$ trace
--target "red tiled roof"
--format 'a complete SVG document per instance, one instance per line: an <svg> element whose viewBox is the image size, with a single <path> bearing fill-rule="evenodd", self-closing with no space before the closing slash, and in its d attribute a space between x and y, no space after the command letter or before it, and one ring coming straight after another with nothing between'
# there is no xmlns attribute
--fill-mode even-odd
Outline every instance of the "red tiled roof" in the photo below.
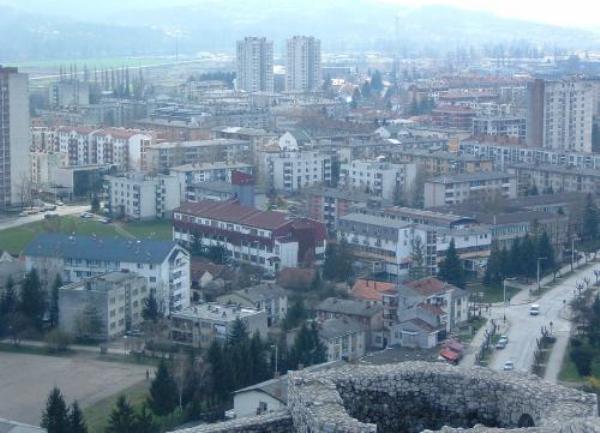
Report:
<svg viewBox="0 0 600 433"><path fill-rule="evenodd" d="M425 303L421 303L416 306L426 311L435 316L441 316L446 315L446 313L440 306L433 304Z"/></svg>
<svg viewBox="0 0 600 433"><path fill-rule="evenodd" d="M362 279L357 279L351 291L352 296L361 299L371 301L382 301L383 295L384 292L395 291L395 284L393 283Z"/></svg>
<svg viewBox="0 0 600 433"><path fill-rule="evenodd" d="M291 222L287 218L287 214L281 212L271 211L263 211L250 207L240 205L237 201L233 200L225 201L218 201L204 200L194 203L185 202L174 212L179 212L195 216L213 219L221 221L246 225L269 230L273 230Z"/></svg>
<svg viewBox="0 0 600 433"><path fill-rule="evenodd" d="M441 294L447 291L447 290L455 288L455 287L434 277L429 277L418 280L410 281L405 284L415 291L424 296L429 296L437 294Z"/></svg>
<svg viewBox="0 0 600 433"><path fill-rule="evenodd" d="M225 265L220 265L204 260L195 258L191 260L190 269L191 279L194 280L202 277L205 272L209 272L214 277L218 276L225 269Z"/></svg>
<svg viewBox="0 0 600 433"><path fill-rule="evenodd" d="M442 349L440 352L440 356L450 361L456 361L460 358L460 354L451 350L446 349Z"/></svg>

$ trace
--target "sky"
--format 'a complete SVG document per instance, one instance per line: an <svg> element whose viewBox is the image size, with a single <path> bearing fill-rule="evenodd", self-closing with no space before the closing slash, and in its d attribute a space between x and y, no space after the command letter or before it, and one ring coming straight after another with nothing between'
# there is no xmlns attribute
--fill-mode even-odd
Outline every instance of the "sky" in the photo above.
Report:
<svg viewBox="0 0 600 433"><path fill-rule="evenodd" d="M380 2L417 7L423 5L431 5L440 4L475 10L487 11L499 16L556 25L600 30L600 2L596 0L373 0ZM152 8L167 6L191 4L204 0L105 0L101 1L91 0L0 0L0 5L8 5L20 9L45 13L67 14L80 18L87 13L92 14L103 12L111 13L120 9L125 10ZM305 6L310 7L311 2L319 2L323 0L300 0ZM266 7L273 0L265 0ZM357 0L347 0L351 2Z"/></svg>

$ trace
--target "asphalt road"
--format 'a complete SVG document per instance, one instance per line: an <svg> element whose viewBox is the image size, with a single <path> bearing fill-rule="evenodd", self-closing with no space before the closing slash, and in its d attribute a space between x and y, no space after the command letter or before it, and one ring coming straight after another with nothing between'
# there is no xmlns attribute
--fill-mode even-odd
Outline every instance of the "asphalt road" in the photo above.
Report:
<svg viewBox="0 0 600 433"><path fill-rule="evenodd" d="M567 320L568 312L568 304L574 296L576 283L585 277L589 277L591 282L595 281L593 270L600 268L597 264L582 271L576 272L572 275L564 279L556 286L534 301L529 298L527 291L523 291L513 298L512 303L504 309L501 305L494 307L494 317L498 320L502 320L505 311L508 329L504 334L508 336L509 342L505 349L495 350L490 367L497 370L502 370L505 362L509 360L513 362L515 371L529 372L533 361L533 354L536 348L536 339L541 338L541 330L543 326L550 328L550 323L552 323L551 331L561 340L567 339L570 332L571 322ZM556 380L560 364L563 358L566 345L562 344L556 344L553 350L560 353L552 353L552 357L559 362L554 362L553 371L549 373L550 379ZM537 316L530 316L529 310L532 303L539 304L541 313Z"/></svg>
<svg viewBox="0 0 600 433"><path fill-rule="evenodd" d="M22 217L16 216L12 216L0 217L0 230L2 230L20 226L26 224L38 221L43 220L46 213L39 213ZM78 214L90 210L90 204L85 205L63 206L58 206L56 210L48 212L47 213L54 213L62 216L67 215Z"/></svg>

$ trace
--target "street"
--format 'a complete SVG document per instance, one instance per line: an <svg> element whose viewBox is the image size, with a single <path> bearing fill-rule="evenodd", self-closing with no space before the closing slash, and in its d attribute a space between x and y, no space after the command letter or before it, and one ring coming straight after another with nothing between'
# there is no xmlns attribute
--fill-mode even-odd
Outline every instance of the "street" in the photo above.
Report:
<svg viewBox="0 0 600 433"><path fill-rule="evenodd" d="M90 207L89 203L84 205L62 206L57 206L56 210L46 213L40 212L36 214L21 217L19 216L5 216L0 218L0 230L7 229L42 220L47 213L57 214L61 216L76 214L86 211L89 211Z"/></svg>
<svg viewBox="0 0 600 433"><path fill-rule="evenodd" d="M549 329L552 322L552 332L558 340L554 346L549 360L545 378L556 382L566 348L571 326L571 322L567 319L569 303L574 296L576 282L581 281L587 276L591 283L595 281L593 270L598 268L596 264L581 271L577 271L572 275L560 281L558 285L548 291L536 300L530 300L527 290L522 291L511 299L511 305L504 307L500 304L496 304L493 308L493 317L501 322L505 313L508 329L504 333L508 338L508 344L505 349L494 351L490 367L496 370L502 370L505 362L509 360L513 362L515 371L529 372L533 361L533 354L536 348L536 339L541 338L541 328L545 326ZM541 313L537 316L532 316L528 313L532 303L539 304Z"/></svg>

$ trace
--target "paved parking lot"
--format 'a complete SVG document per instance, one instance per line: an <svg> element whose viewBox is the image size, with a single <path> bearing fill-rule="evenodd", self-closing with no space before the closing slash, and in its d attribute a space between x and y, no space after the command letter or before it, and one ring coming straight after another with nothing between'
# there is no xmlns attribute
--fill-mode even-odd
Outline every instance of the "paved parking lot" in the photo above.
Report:
<svg viewBox="0 0 600 433"><path fill-rule="evenodd" d="M65 396L68 403L75 399L84 407L116 393L140 381L145 380L146 370L151 367L140 365L99 361L86 356L77 356L69 358L0 352L0 417L35 425L39 424L45 401L50 390L55 385L59 387Z"/></svg>

